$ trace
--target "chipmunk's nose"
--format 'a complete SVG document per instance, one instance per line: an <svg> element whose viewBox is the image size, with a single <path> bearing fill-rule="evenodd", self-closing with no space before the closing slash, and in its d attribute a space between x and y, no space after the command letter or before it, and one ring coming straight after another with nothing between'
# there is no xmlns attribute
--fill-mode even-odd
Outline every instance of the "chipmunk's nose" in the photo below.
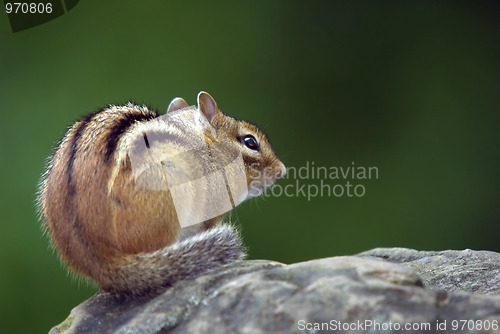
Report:
<svg viewBox="0 0 500 334"><path fill-rule="evenodd" d="M286 168L284 164L280 161L279 162L278 167L279 171L275 174L276 179L279 179L283 177L286 173Z"/></svg>

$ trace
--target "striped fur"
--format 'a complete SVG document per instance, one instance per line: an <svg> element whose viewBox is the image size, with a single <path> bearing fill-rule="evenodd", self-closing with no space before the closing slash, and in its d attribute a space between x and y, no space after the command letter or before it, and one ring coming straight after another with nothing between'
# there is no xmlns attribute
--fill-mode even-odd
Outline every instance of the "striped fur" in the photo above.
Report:
<svg viewBox="0 0 500 334"><path fill-rule="evenodd" d="M156 293L180 280L193 278L242 258L244 254L238 234L230 225L217 225L224 216L216 217L189 229L181 230L169 189L158 191L142 189L135 184L130 158L130 154L136 142L146 142L148 147L161 147L155 144L155 133L165 133L174 138L180 152L190 141L191 130L189 124L179 127L161 120L157 112L146 107L129 103L123 106L110 106L84 117L70 128L51 157L47 171L42 178L38 201L39 209L46 228L63 261L74 271L97 282L106 290L117 294L135 297ZM199 108L215 130L218 138L242 153L246 171L248 186L252 182L262 189L284 174L284 166L275 155L265 135L253 125L223 115L210 95L203 92L198 97ZM240 138L248 133L259 139L259 152L247 149ZM199 166L195 161L184 161L183 155L177 155L179 170L193 173ZM170 106L169 112L186 107L188 103L177 97ZM156 153L176 156L177 150L175 145L165 152ZM211 189L207 189L199 196L213 196Z"/></svg>

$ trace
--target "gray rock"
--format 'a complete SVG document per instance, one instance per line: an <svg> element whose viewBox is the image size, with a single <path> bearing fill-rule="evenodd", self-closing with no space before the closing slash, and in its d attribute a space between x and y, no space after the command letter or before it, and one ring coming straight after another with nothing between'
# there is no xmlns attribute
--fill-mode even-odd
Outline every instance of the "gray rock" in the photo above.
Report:
<svg viewBox="0 0 500 334"><path fill-rule="evenodd" d="M500 254L489 251L473 251L469 249L461 251L450 250L444 251L419 251L403 248L377 248L358 254L358 256L380 258L393 263L402 264L411 268L420 276L427 287L434 290L444 290L448 292L453 292L457 291L466 292L488 294L500 294Z"/></svg>
<svg viewBox="0 0 500 334"><path fill-rule="evenodd" d="M500 317L499 274L500 254L490 252L460 251L424 252L398 248L394 249L376 249L354 256L329 258L289 265L268 261L244 261L197 279L178 283L156 297L143 301L119 299L105 293L99 293L75 308L63 323L52 329L52 333L291 333L500 333Z"/></svg>

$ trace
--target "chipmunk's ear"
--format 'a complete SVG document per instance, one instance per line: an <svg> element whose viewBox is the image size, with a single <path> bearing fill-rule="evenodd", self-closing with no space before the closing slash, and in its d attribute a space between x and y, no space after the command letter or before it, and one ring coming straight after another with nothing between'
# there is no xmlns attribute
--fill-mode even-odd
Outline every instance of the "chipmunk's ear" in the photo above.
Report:
<svg viewBox="0 0 500 334"><path fill-rule="evenodd" d="M185 108L189 107L188 103L182 98L176 97L178 98L173 99L169 105L167 111L167 113L184 108Z"/></svg>
<svg viewBox="0 0 500 334"><path fill-rule="evenodd" d="M218 110L217 104L210 94L206 93L208 92L201 91L198 95L197 99L198 103L198 108L205 116L210 123L213 117L214 117Z"/></svg>

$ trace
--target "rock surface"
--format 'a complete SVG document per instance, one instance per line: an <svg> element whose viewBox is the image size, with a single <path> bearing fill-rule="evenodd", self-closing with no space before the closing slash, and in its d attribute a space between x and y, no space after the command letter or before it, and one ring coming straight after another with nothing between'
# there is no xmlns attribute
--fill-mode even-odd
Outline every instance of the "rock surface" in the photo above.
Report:
<svg viewBox="0 0 500 334"><path fill-rule="evenodd" d="M500 294L500 254L489 251L473 251L469 249L461 251L419 251L402 248L379 248L364 252L357 255L365 257L374 257L383 259L393 263L402 264L411 268L421 277L426 287L435 290L444 290L448 292L453 292L457 291L474 293L489 294Z"/></svg>
<svg viewBox="0 0 500 334"><path fill-rule="evenodd" d="M459 251L424 252L399 248L375 249L354 256L336 257L288 265L269 261L244 261L191 281L180 282L154 298L141 301L120 300L105 293L99 293L75 308L64 322L52 329L52 333L309 333L500 333L500 253L467 250Z"/></svg>

